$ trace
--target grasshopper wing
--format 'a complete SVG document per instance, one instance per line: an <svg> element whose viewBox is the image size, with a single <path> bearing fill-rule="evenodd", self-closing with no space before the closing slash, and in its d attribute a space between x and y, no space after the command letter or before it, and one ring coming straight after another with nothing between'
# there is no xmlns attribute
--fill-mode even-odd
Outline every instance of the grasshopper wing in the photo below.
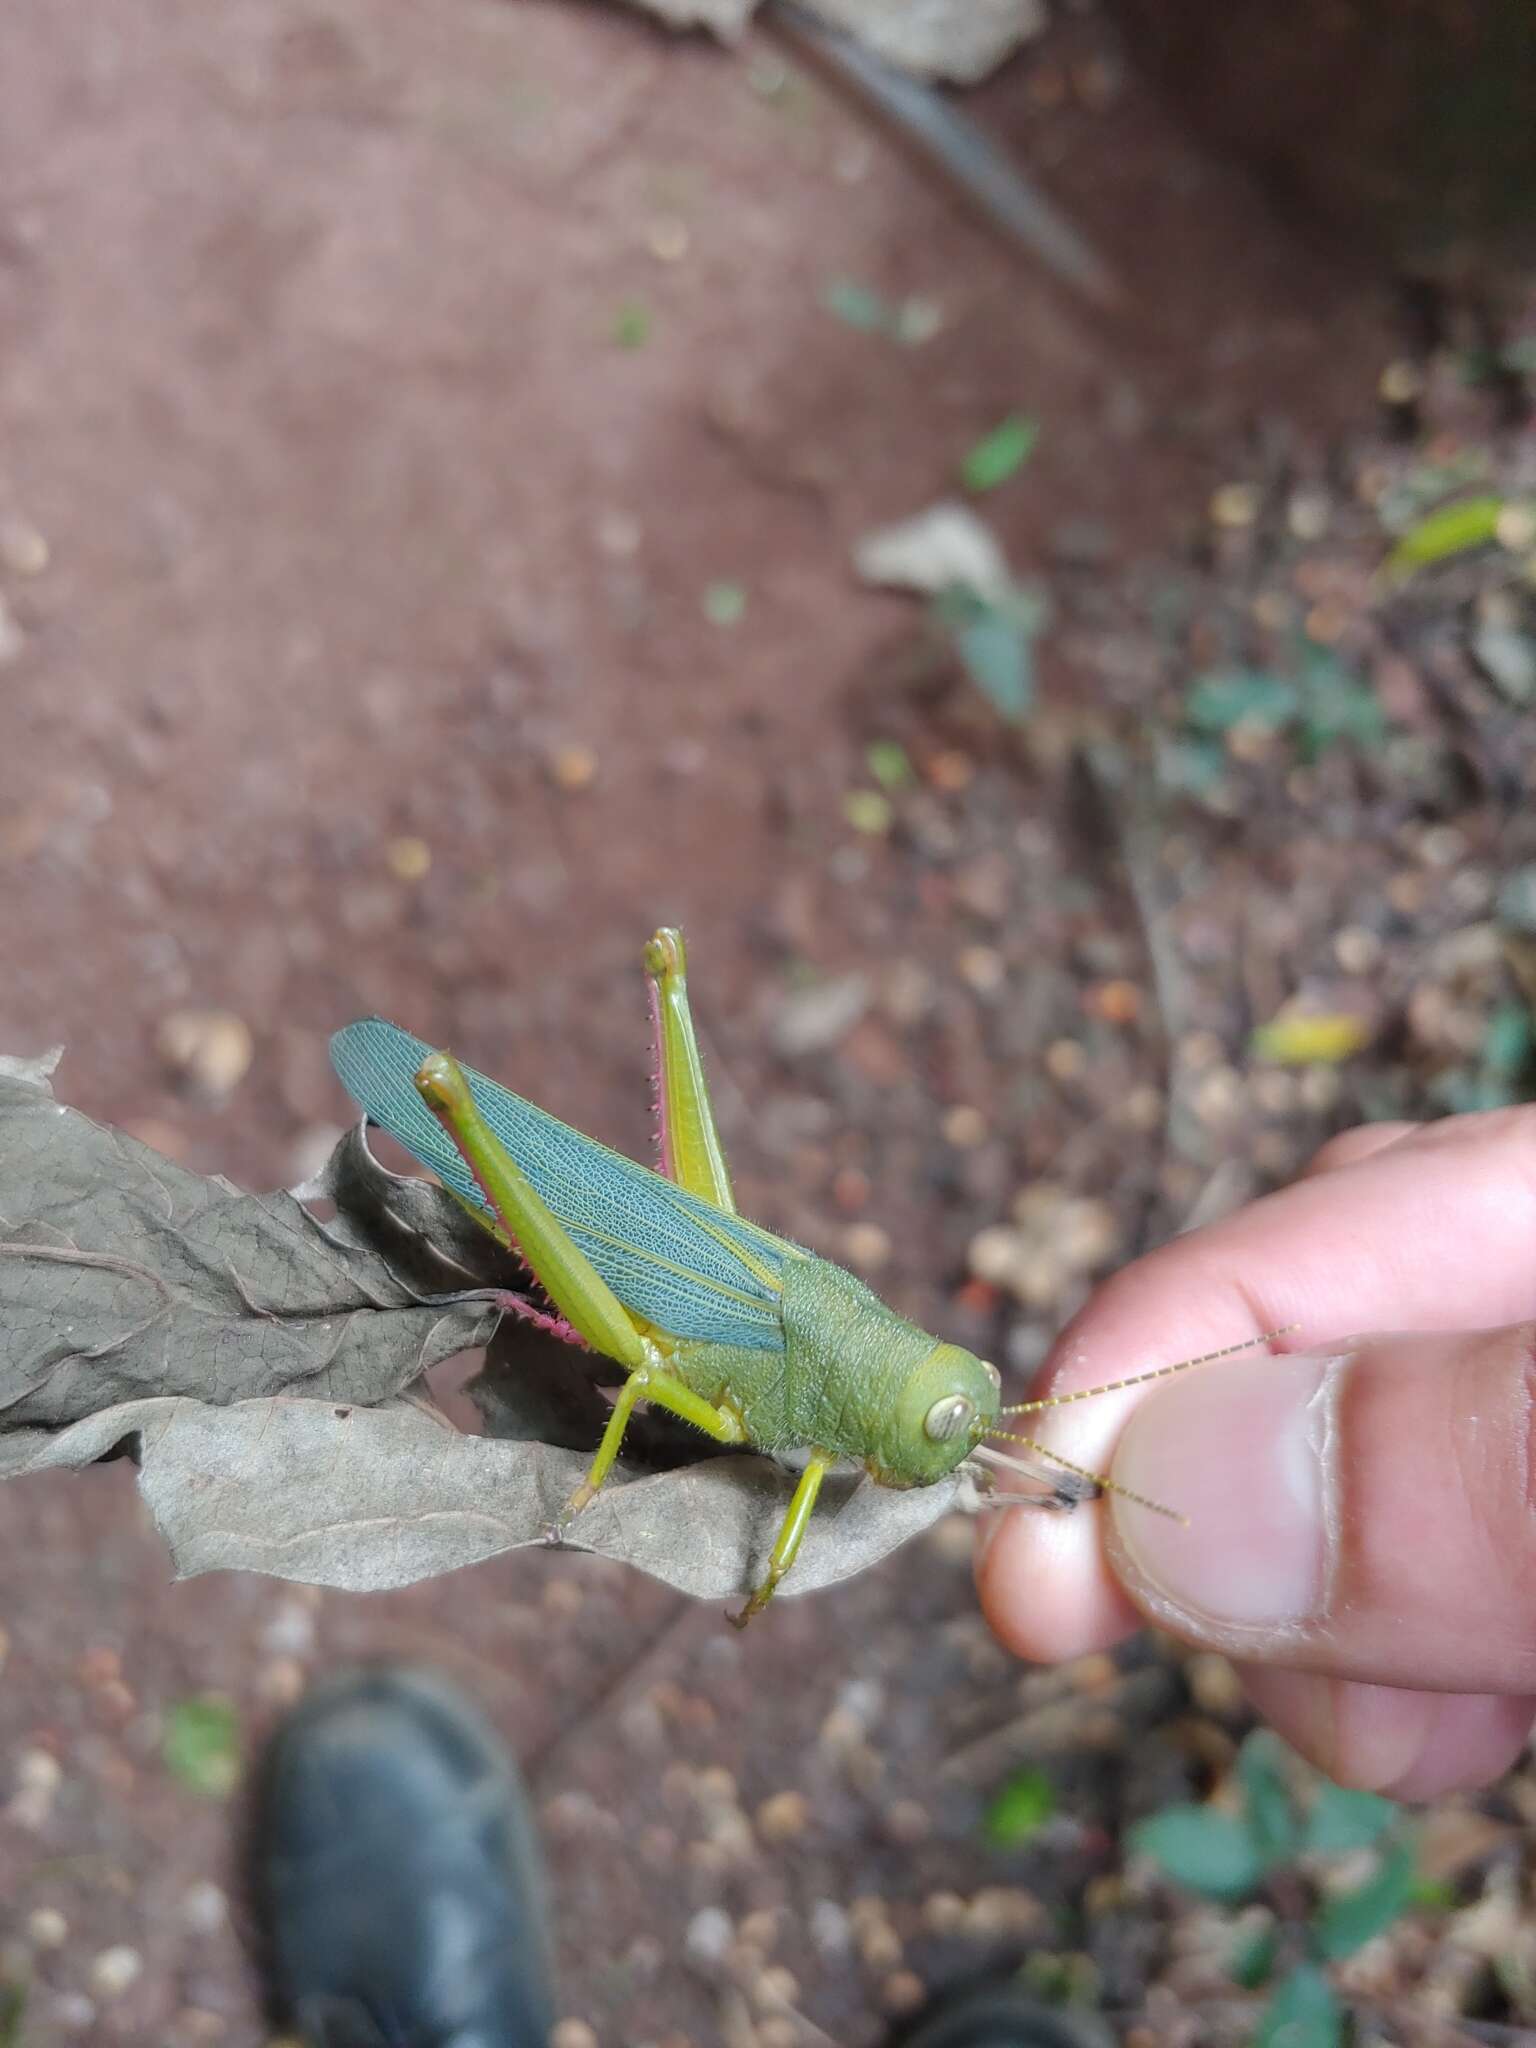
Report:
<svg viewBox="0 0 1536 2048"><path fill-rule="evenodd" d="M801 1248L687 1192L670 1181L572 1128L478 1071L463 1069L481 1113L506 1150L623 1303L656 1327L679 1337L769 1351L784 1348L780 1298L785 1260L805 1255ZM348 1025L331 1038L331 1063L359 1107L476 1211L490 1219L490 1209L468 1164L416 1090L414 1077L433 1047L377 1016Z"/></svg>

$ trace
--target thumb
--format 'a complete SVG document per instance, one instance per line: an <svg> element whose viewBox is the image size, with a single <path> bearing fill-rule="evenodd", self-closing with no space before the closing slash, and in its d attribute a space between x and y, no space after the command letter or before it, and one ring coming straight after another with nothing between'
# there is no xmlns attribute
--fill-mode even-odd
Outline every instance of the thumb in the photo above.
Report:
<svg viewBox="0 0 1536 2048"><path fill-rule="evenodd" d="M1142 1400L1124 1426L1111 1471L1117 1483L1187 1514L1187 1527L1121 1497L1112 1497L1111 1561L1126 1590L1149 1617L1184 1637L1239 1658L1386 1685L1485 1693L1536 1692L1536 1442L1536 1327L1522 1325L1488 1333L1370 1338L1333 1357L1285 1356L1171 1381Z"/></svg>

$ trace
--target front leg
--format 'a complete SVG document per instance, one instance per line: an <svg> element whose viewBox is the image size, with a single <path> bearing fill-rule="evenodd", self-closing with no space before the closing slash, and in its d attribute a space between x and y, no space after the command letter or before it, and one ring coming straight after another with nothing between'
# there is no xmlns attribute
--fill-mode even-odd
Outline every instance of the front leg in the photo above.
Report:
<svg viewBox="0 0 1536 2048"><path fill-rule="evenodd" d="M728 1617L736 1628L742 1628L768 1605L780 1583L793 1565L826 1473L833 1461L825 1452L814 1451L801 1475L771 1554L768 1571L762 1585L755 1590L740 1613Z"/></svg>

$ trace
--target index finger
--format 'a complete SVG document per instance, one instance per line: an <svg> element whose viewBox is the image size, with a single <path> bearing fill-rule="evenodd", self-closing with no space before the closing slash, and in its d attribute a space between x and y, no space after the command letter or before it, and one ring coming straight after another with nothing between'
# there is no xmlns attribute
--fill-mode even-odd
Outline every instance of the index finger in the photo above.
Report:
<svg viewBox="0 0 1536 2048"><path fill-rule="evenodd" d="M1286 1328L1281 1349L1306 1352L1335 1347L1343 1337L1380 1330L1428 1332L1510 1324L1536 1314L1536 1106L1458 1117L1424 1127L1344 1166L1303 1180L1139 1260L1103 1285L1063 1333L1047 1363L1039 1392L1064 1394ZM1120 1589L1105 1558L1099 1509L1057 1516L1016 1509L985 1530L977 1583L993 1630L1022 1656L1049 1662L1107 1646L1140 1625L1140 1616ZM1077 1464L1104 1472L1130 1406L1151 1391L1143 1389L1029 1417L1029 1430ZM1284 1371L1284 1364L1256 1355L1207 1368L1214 1371Z"/></svg>

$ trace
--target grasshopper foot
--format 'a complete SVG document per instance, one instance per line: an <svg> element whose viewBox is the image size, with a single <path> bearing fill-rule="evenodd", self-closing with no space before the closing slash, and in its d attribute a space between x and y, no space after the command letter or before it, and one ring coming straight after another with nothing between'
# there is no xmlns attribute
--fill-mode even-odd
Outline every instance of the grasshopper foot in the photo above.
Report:
<svg viewBox="0 0 1536 2048"><path fill-rule="evenodd" d="M768 1605L772 1598L778 1582L777 1576L772 1576L761 1586L754 1591L740 1611L735 1613L727 1611L726 1618L735 1630L744 1630L754 1616L762 1612Z"/></svg>
<svg viewBox="0 0 1536 2048"><path fill-rule="evenodd" d="M597 1489L588 1482L584 1480L545 1526L544 1535L546 1543L557 1547L563 1543L571 1523L595 1496Z"/></svg>
<svg viewBox="0 0 1536 2048"><path fill-rule="evenodd" d="M560 1509L555 1526L562 1532L568 1527L572 1520L584 1510L596 1496L598 1489L590 1480L583 1480Z"/></svg>

